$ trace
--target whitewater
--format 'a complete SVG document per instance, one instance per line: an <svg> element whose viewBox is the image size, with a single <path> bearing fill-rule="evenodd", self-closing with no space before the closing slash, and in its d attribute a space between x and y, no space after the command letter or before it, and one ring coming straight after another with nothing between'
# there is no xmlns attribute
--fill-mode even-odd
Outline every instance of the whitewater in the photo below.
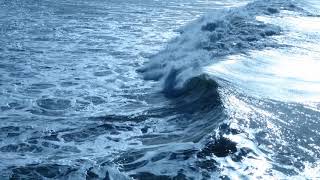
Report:
<svg viewBox="0 0 320 180"><path fill-rule="evenodd" d="M171 0L116 0L77 0L40 0L0 0L0 179L111 179L115 180L140 179L320 179L320 3L316 0Z"/></svg>

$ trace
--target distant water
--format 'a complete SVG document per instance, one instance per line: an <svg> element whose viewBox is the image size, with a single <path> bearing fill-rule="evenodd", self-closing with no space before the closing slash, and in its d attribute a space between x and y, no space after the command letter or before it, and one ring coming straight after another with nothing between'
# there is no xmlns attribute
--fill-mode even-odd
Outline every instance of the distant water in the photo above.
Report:
<svg viewBox="0 0 320 180"><path fill-rule="evenodd" d="M60 0L0 0L0 175L0 179L173 179L320 179L320 3L316 0L220 0L106 0Z"/></svg>

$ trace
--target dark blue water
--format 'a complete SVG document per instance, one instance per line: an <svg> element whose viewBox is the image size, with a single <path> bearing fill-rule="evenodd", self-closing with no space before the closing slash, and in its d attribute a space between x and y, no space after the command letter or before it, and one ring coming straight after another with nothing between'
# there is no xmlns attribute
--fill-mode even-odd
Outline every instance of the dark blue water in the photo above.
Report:
<svg viewBox="0 0 320 180"><path fill-rule="evenodd" d="M190 0L159 1L155 0L79 1L70 0L56 1L25 0L15 1L0 0L0 175L0 179L198 179L320 179L320 135L320 58L320 4L315 0L298 1L292 0L241 1L233 0L224 1Z"/></svg>

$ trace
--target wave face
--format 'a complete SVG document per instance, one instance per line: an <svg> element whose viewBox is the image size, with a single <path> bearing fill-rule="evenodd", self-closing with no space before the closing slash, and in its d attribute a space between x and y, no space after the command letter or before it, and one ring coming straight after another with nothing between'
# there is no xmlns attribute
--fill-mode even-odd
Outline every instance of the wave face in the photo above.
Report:
<svg viewBox="0 0 320 180"><path fill-rule="evenodd" d="M320 72L320 44L320 4L315 0L296 1L292 0L215 1L199 0L184 1L180 0L166 1L149 0L85 1L23 1L0 1L0 100L0 179L205 179L318 179L320 172L320 133ZM196 19L189 21L196 14Z"/></svg>

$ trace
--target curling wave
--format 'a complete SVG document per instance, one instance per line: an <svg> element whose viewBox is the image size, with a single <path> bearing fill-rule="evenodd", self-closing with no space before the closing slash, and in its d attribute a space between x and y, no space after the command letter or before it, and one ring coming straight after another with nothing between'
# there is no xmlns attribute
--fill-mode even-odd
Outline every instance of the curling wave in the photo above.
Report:
<svg viewBox="0 0 320 180"><path fill-rule="evenodd" d="M257 17L262 15L273 16L279 14L281 10L292 11L298 11L304 14L304 11L296 6L292 1L280 0L281 1L274 0L262 1L258 0L241 7L224 10L219 10L211 14L205 16L181 29L180 28L181 35L171 41L165 49L152 57L148 63L138 70L146 80L159 80L162 82L164 91L168 94L173 94L177 92L177 89L184 89L185 83L188 87L188 80L203 74L203 67L213 63L217 63L227 56L237 54L245 54L253 50L262 50L268 48L274 48L286 46L275 41L272 36L280 35L282 31L280 27L276 25L267 23L257 20Z"/></svg>
<svg viewBox="0 0 320 180"><path fill-rule="evenodd" d="M260 17L275 18L280 17L285 13L297 16L312 16L307 10L299 7L299 3L293 0L257 0L244 6L225 10L219 10L203 17L179 30L181 34L170 42L165 49L150 58L150 61L138 70L146 80L160 81L162 93L175 104L175 111L183 109L184 114L195 113L182 120L187 122L189 128L185 128L183 142L195 142L201 148L192 151L190 156L197 154L196 159L186 158L189 162L201 164L200 167L211 174L206 177L203 172L201 178L211 178L216 177L213 172L218 172L236 178L250 176L254 178L270 178L275 176L283 178L292 177L308 177L304 174L308 169L308 163L313 163L318 160L312 158L303 165L295 163L299 158L286 157L283 153L289 152L298 157L301 153L305 158L308 154L298 149L307 145L301 143L299 148L294 147L295 141L287 139L290 128L299 129L293 125L283 125L278 116L288 120L280 114L289 114L278 99L267 99L253 96L253 91L241 92L235 88L249 86L246 75L250 75L250 61L257 66L263 66L281 60L281 58L267 60L260 63L258 58L249 58L242 62L245 65L239 67L235 65L235 69L239 68L245 80L239 84L233 76L232 72L226 73L227 68L221 73L207 73L206 67L225 61L229 57L238 55L250 57L252 52L273 52L288 51L293 49L297 46L284 40L276 40L287 36L288 31L279 24L265 21ZM261 91L265 87L262 80L274 81L277 76L267 72L261 78L257 78L255 83L260 83L262 88L252 87L256 91ZM283 146L277 139L283 139L287 144L287 148ZM283 90L274 85L275 92ZM287 104L289 108L295 108L296 104L291 105ZM302 137L297 130L295 137ZM300 111L305 112L307 108L303 107ZM290 163L282 163L287 158ZM248 171L256 173L256 177L252 175ZM280 133L287 134L285 137L281 137ZM183 168L187 172L191 167ZM316 118L320 113L314 112ZM273 110L266 108L275 106ZM177 138L172 140L177 141L182 140ZM259 167L262 162L265 167ZM191 134L192 138L185 138Z"/></svg>

